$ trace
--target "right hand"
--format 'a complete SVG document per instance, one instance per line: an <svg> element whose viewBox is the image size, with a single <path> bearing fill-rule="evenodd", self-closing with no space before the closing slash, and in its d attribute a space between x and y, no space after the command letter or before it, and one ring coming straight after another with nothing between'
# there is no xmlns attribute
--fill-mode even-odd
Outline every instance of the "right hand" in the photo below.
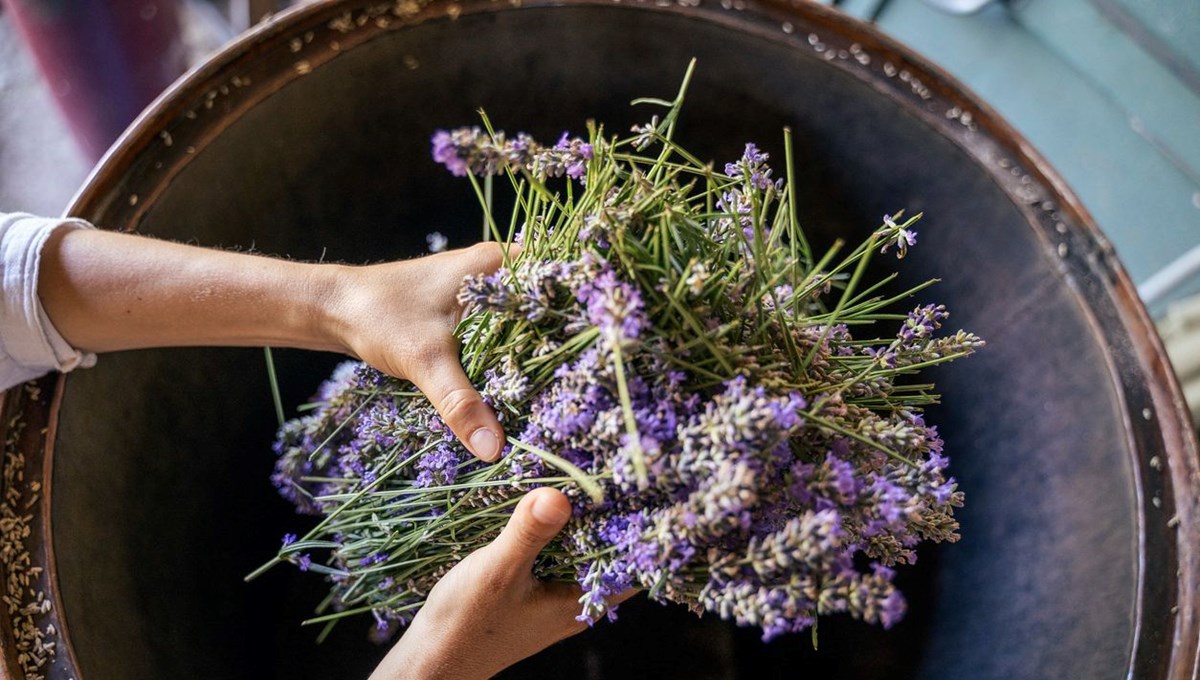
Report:
<svg viewBox="0 0 1200 680"><path fill-rule="evenodd" d="M358 267L341 267L333 306L337 322L334 334L343 351L390 375L411 381L426 395L451 430L476 457L488 462L498 459L505 440L504 431L491 408L487 406L468 379L460 363L459 344L453 333L464 311L456 299L465 276L492 273L503 264L502 244L491 242L406 261Z"/></svg>

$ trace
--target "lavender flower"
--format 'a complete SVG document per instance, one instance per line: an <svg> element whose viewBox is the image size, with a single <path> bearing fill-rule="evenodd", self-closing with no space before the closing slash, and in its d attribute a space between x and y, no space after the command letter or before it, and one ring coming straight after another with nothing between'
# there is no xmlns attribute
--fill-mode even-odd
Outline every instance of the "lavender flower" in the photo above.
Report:
<svg viewBox="0 0 1200 680"><path fill-rule="evenodd" d="M455 176L462 177L468 174L485 175L496 174L502 170L506 159L503 153L503 140L493 140L479 127L463 128L450 131L437 131L432 138L432 154L435 161L442 164Z"/></svg>
<svg viewBox="0 0 1200 680"><path fill-rule="evenodd" d="M515 140L506 140L502 132L491 137L478 127L463 127L451 131L437 130L432 139L432 156L435 162L442 164L455 176L477 175L481 176L494 175L507 170L528 172L539 180L564 176L581 181L585 178L587 162L594 157L594 145L579 138L572 138L566 132L552 148L543 147L527 134L519 133Z"/></svg>
<svg viewBox="0 0 1200 680"><path fill-rule="evenodd" d="M722 242L728 238L735 226L740 228L742 234L748 241L752 241L754 237L754 231L752 215L752 203L748 195L741 190L735 189L722 194L716 205L718 209L727 215L715 220L713 233L715 241Z"/></svg>
<svg viewBox="0 0 1200 680"><path fill-rule="evenodd" d="M641 294L629 284L618 279L616 273L610 269L605 271L596 280L583 284L576 294L577 299L584 304L589 322L600 328L603 335L615 342L620 341L637 340L645 324Z"/></svg>
<svg viewBox="0 0 1200 680"><path fill-rule="evenodd" d="M755 144L747 142L743 155L738 161L725 164L725 174L731 177L737 178L748 184L754 189L765 192L773 188L780 188L782 184L776 185L771 179L772 170L765 164L770 155L759 150Z"/></svg>
<svg viewBox="0 0 1200 680"><path fill-rule="evenodd" d="M920 542L957 540L955 510L964 503L936 427L926 423L920 408L937 397L920 385L897 382L920 368L969 355L983 342L968 331L940 335L949 312L936 303L917 307L879 341L858 330L881 326L866 282L848 293L849 273L875 248L902 256L916 243L913 221L892 216L846 259L803 255L787 220L787 193L754 143L720 175L667 142L679 104L667 118L636 127L628 140L608 140L596 126L587 140L565 134L548 146L527 135L488 134L476 126L435 133L432 156L455 176L518 173L528 189L509 218L525 248L494 272L466 278L460 291L462 358L467 375L503 421L509 438L494 466L475 461L416 387L359 364L344 364L318 389L308 412L279 429L273 484L299 511L326 516L310 535L286 534L277 559L326 576L335 611L369 613L373 638L383 640L409 622L439 579L469 553L493 540L520 495L540 485L563 490L574 511L565 531L533 566L540 578L580 584L579 620L590 623L617 615L613 599L629 588L647 589L650 597L760 628L765 640L808 629L822 616L845 615L888 628L900 621L907 604L894 585L896 569L915 561ZM329 553L317 561L300 547Z"/></svg>
<svg viewBox="0 0 1200 680"><path fill-rule="evenodd" d="M529 390L529 380L520 370L513 356L508 356L496 367L485 372L485 384L481 393L486 401L493 406L517 404L524 402Z"/></svg>
<svg viewBox="0 0 1200 680"><path fill-rule="evenodd" d="M562 152L561 162L565 167L565 174L572 179L578 180L582 178L586 172L586 163L593 158L593 146L580 139L569 139L568 133L564 132L553 150Z"/></svg>
<svg viewBox="0 0 1200 680"><path fill-rule="evenodd" d="M899 332L898 337L903 344L910 345L916 340L923 340L931 337L935 331L941 327L943 321L949 316L944 305L927 305L910 312Z"/></svg>
<svg viewBox="0 0 1200 680"><path fill-rule="evenodd" d="M895 245L897 258L903 258L907 253L907 248L916 244L916 232L907 228L907 223L903 225L897 224L894 220L896 216L883 216L884 225L875 233L882 243L879 253L886 253L891 246Z"/></svg>
<svg viewBox="0 0 1200 680"><path fill-rule="evenodd" d="M659 118L655 114L648 123L641 125L635 125L630 129L636 135L632 141L632 145L635 150L639 151L643 150L651 144L655 139L659 126Z"/></svg>
<svg viewBox="0 0 1200 680"><path fill-rule="evenodd" d="M454 482L458 472L458 466L463 460L461 454L448 445L442 444L421 456L416 464L417 475L412 484L417 487L444 486Z"/></svg>

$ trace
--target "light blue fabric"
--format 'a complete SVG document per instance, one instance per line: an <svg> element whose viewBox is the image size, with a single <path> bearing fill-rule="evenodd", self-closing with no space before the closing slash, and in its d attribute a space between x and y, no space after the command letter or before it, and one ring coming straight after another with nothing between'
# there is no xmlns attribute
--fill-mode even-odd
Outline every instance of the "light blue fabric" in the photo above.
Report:
<svg viewBox="0 0 1200 680"><path fill-rule="evenodd" d="M41 303L37 288L42 249L50 236L57 229L94 228L83 220L38 217L23 213L0 214L0 391L54 370L66 372L80 366L87 367L95 364L95 354L82 352L70 346L53 325Z"/></svg>

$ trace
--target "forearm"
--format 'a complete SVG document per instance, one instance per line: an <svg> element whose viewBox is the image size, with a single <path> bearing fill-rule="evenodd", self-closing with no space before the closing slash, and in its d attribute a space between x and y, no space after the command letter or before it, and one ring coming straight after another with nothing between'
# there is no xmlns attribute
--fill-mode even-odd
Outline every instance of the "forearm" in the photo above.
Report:
<svg viewBox="0 0 1200 680"><path fill-rule="evenodd" d="M439 648L440 640L426 638L425 632L417 630L406 632L371 675L369 680L487 680L493 673L484 672L470 655L459 655L455 658L450 658Z"/></svg>
<svg viewBox="0 0 1200 680"><path fill-rule="evenodd" d="M55 231L41 251L37 296L52 326L72 348L96 353L139 348L179 346L275 346L344 352L396 378L409 380L428 397L453 433L477 456L489 462L498 458L505 435L493 411L485 404L459 364L459 347L454 332L462 310L455 297L465 276L495 272L503 256L498 244L485 244L408 261L364 266L296 263L278 259L182 245L126 234L87 229Z"/></svg>
<svg viewBox="0 0 1200 680"><path fill-rule="evenodd" d="M101 352L149 347L213 345L236 346L274 345L345 351L335 338L338 266L301 264L278 259L194 247L137 236L98 230L59 230L44 247L39 278L39 296L52 322L69 343L86 351Z"/></svg>

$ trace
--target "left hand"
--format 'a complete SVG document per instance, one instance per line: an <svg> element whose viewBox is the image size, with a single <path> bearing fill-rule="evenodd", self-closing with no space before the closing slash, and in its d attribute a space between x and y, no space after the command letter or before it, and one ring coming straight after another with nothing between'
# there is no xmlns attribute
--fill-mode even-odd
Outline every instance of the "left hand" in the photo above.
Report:
<svg viewBox="0 0 1200 680"><path fill-rule="evenodd" d="M400 640L376 670L370 680L446 679L467 680L488 678L512 664L588 627L575 618L582 608L578 601L582 592L577 584L546 582L534 578L531 570L538 554L563 527L572 514L569 502L560 491L541 487L523 497L502 533L494 542L463 559L433 588L427 601Z"/></svg>

